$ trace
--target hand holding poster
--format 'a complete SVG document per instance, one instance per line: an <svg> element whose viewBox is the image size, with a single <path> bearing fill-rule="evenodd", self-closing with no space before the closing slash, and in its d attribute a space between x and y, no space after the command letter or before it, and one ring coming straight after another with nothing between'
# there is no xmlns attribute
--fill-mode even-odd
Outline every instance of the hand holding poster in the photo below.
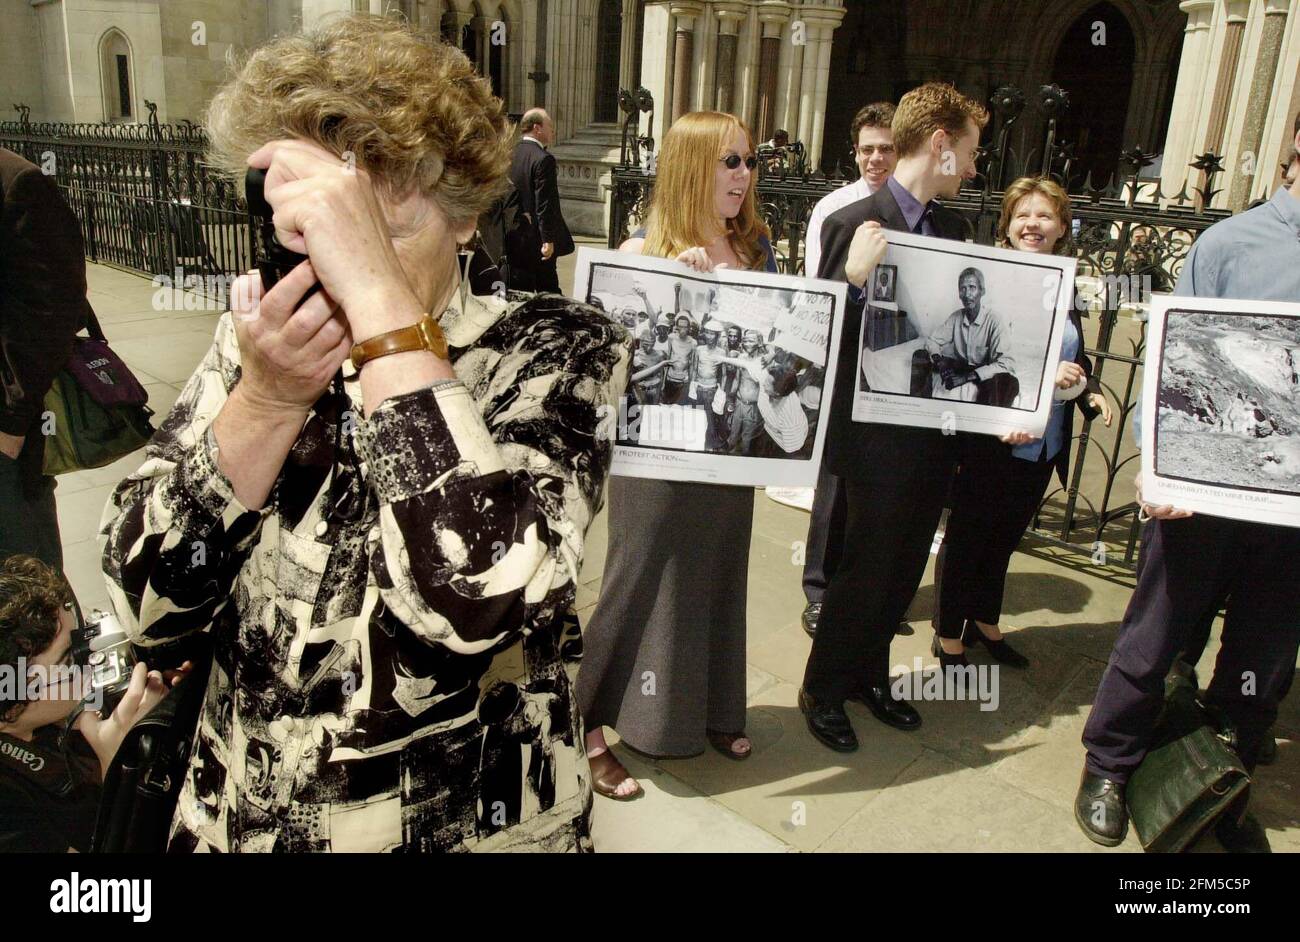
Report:
<svg viewBox="0 0 1300 942"><path fill-rule="evenodd" d="M1148 505L1170 505L1195 512L1263 523L1300 526L1300 304L1155 295L1151 305L1142 410L1142 491Z"/></svg>
<svg viewBox="0 0 1300 942"><path fill-rule="evenodd" d="M845 285L760 272L721 269L704 275L671 260L585 248L579 250L575 279L575 296L599 305L631 331L636 339L627 392L620 404L612 473L626 476L757 486L813 486L820 464L835 372L834 325L843 312Z"/></svg>
<svg viewBox="0 0 1300 942"><path fill-rule="evenodd" d="M1063 256L1044 256L890 231L889 248L866 285L857 371L853 421L940 428L997 435L1018 431L1041 437L1050 415L1056 371L1070 309L1076 259Z"/></svg>

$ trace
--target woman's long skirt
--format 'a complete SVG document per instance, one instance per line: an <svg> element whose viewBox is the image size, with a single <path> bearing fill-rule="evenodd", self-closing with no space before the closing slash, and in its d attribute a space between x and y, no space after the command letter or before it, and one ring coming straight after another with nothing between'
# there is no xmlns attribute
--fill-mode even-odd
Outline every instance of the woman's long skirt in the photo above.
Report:
<svg viewBox="0 0 1300 942"><path fill-rule="evenodd" d="M584 656L578 675L578 695L587 731L610 725L633 749L658 756L690 756L704 751L706 729L735 733L745 728L747 572L755 490L743 487L612 477L609 486L609 543L600 598L584 634Z"/></svg>

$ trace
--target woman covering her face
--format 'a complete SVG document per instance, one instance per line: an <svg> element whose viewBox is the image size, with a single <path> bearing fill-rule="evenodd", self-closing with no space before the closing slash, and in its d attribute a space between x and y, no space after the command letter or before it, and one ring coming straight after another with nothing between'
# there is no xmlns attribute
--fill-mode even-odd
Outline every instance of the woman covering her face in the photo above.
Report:
<svg viewBox="0 0 1300 942"><path fill-rule="evenodd" d="M614 798L632 798L640 788L605 745L603 726L611 726L636 750L659 756L693 756L710 744L732 759L747 758L752 745L745 735L745 613L753 488L613 477L609 489L609 545L600 600L584 633L585 655L578 682L595 790ZM694 111L675 122L664 139L647 228L619 247L623 251L676 259L703 273L719 266L776 271L767 233L755 207L752 136L734 115ZM643 692L646 676L654 678L655 696ZM672 338L685 345L680 332Z"/></svg>
<svg viewBox="0 0 1300 942"><path fill-rule="evenodd" d="M599 311L554 295L508 300L460 292L456 249L504 187L513 136L502 104L460 51L384 17L350 15L300 35L277 38L254 52L213 100L208 118L213 162L240 180L249 166L262 168L280 243L308 258L272 286L244 275L207 354L147 449L146 461L114 493L104 522L105 569L116 614L136 643L147 647L191 632L208 630L216 647L203 712L173 827L172 850L297 851L587 850L591 796L573 693L559 654L564 615L573 603L587 525L594 514L611 454L596 425L627 383L629 334Z"/></svg>
<svg viewBox="0 0 1300 942"><path fill-rule="evenodd" d="M1003 638L999 623L1009 560L1042 500L1054 470L1066 484L1075 406L1091 421L1100 414L1108 427L1112 418L1110 408L1091 374L1091 363L1084 353L1081 323L1072 305L1055 380L1057 393L1043 438L1014 433L1000 440L986 435L967 435L936 573L938 601L935 623L937 631L932 648L943 664L966 665L964 648L983 643L996 661L1021 669L1030 663ZM1067 195L1056 182L1043 178L1019 178L1005 192L999 229L1003 246L1026 252L1048 254L1068 252L1072 213Z"/></svg>

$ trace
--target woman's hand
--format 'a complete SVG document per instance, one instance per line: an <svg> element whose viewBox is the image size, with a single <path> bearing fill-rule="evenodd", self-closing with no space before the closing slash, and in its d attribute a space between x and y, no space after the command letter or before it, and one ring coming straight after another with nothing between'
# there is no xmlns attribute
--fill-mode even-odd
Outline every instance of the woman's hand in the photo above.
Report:
<svg viewBox="0 0 1300 942"><path fill-rule="evenodd" d="M265 145L248 158L249 166L267 169L265 197L274 210L273 219L278 240L287 249L309 256L316 274L326 292L344 311L354 339L357 343L386 331L418 321L422 309L403 270L384 209L367 171L345 162L317 145L298 140L280 140ZM419 213L418 201L409 198L393 211ZM412 229L422 229L421 220L412 220Z"/></svg>
<svg viewBox="0 0 1300 942"><path fill-rule="evenodd" d="M845 268L846 277L855 287L862 288L884 255L888 247L888 241L879 223L875 221L868 221L861 224L855 232L849 248Z"/></svg>
<svg viewBox="0 0 1300 942"><path fill-rule="evenodd" d="M708 274L716 269L725 269L729 266L725 263L715 265L704 247L693 247L682 252L676 257L676 261L684 264L696 271Z"/></svg>
<svg viewBox="0 0 1300 942"><path fill-rule="evenodd" d="M1004 443L1013 446L1020 446L1037 440L1038 439L1034 436L1022 431L1015 431L1003 435L998 438Z"/></svg>
<svg viewBox="0 0 1300 942"><path fill-rule="evenodd" d="M1089 403L1100 412L1105 427L1109 428L1112 424L1113 416L1112 410L1108 401L1103 393L1093 393L1089 395Z"/></svg>
<svg viewBox="0 0 1300 942"><path fill-rule="evenodd" d="M1069 389L1086 380L1086 374L1082 366L1072 361L1061 361L1058 366L1055 383L1059 389Z"/></svg>
<svg viewBox="0 0 1300 942"><path fill-rule="evenodd" d="M101 765L101 777L106 774L118 749L133 725L151 711L164 696L168 688L162 674L157 671L149 671L145 662L136 662L127 691L108 719L102 719L90 710L83 711L76 721L76 727L94 751Z"/></svg>
<svg viewBox="0 0 1300 942"><path fill-rule="evenodd" d="M1193 516L1192 512L1169 505L1150 505L1144 501L1142 491L1142 475L1140 471L1135 477L1134 481L1136 493L1136 499L1142 514L1149 518L1164 520L1184 519Z"/></svg>
<svg viewBox="0 0 1300 942"><path fill-rule="evenodd" d="M353 341L346 318L326 290L318 291L298 306L304 294L317 282L317 275L313 263L305 260L263 295L260 276L256 271L237 278L232 292L231 305L241 361L241 377L235 389L251 404L272 413L301 413L303 418L327 387L349 353Z"/></svg>

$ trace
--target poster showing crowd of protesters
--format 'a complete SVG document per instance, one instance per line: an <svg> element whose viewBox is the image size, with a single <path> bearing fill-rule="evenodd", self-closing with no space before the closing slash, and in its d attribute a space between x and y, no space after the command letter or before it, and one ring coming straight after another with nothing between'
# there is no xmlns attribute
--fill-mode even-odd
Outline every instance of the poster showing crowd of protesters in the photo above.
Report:
<svg viewBox="0 0 1300 942"><path fill-rule="evenodd" d="M1073 297L1076 261L1072 256L1041 256L891 231L888 250L864 288L864 308L859 343L853 420L997 435L1020 431L1038 437L1044 434L1053 401L1056 371Z"/></svg>
<svg viewBox="0 0 1300 942"><path fill-rule="evenodd" d="M770 273L721 269L705 275L669 260L584 248L578 254L574 293L626 326L635 339L627 393L620 402L612 473L627 476L753 486L814 486L821 459L834 379L836 323L843 315L845 286Z"/></svg>

